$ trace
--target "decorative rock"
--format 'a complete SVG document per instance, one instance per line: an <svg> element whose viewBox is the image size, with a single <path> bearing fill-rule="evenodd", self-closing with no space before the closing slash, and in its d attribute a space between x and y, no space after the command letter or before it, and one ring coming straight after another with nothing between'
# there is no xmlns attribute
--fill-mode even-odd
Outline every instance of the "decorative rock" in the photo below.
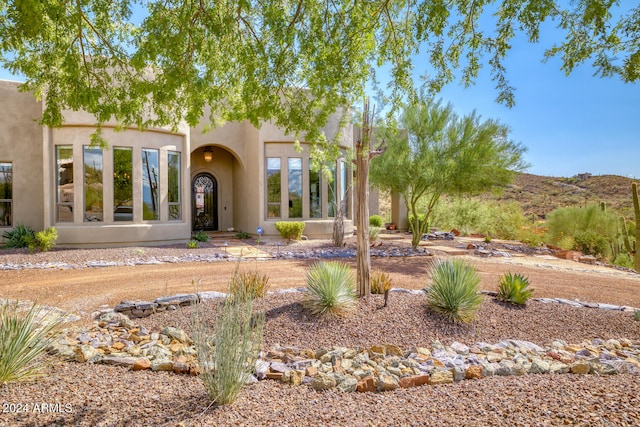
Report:
<svg viewBox="0 0 640 427"><path fill-rule="evenodd" d="M383 391L390 391L399 388L398 382L392 375L382 374L378 378L378 390Z"/></svg>
<svg viewBox="0 0 640 427"><path fill-rule="evenodd" d="M184 331L176 328L170 327L165 327L160 333L176 340L189 345L193 344L193 342Z"/></svg>
<svg viewBox="0 0 640 427"><path fill-rule="evenodd" d="M162 358L158 359L154 359L151 363L151 370L154 371L173 371L173 362L170 360Z"/></svg>
<svg viewBox="0 0 640 427"><path fill-rule="evenodd" d="M430 384L436 385L439 384L450 384L454 382L454 378L453 374L451 370L438 370L431 374L430 379Z"/></svg>
<svg viewBox="0 0 640 427"><path fill-rule="evenodd" d="M151 362L146 357L142 357L142 358L135 359L134 363L131 368L131 369L135 371L142 370L147 370L151 368Z"/></svg>
<svg viewBox="0 0 640 427"><path fill-rule="evenodd" d="M483 374L483 367L480 365L476 365L472 366L469 366L466 370L465 375L466 379L478 379L482 378Z"/></svg>
<svg viewBox="0 0 640 427"><path fill-rule="evenodd" d="M75 361L81 363L89 362L90 363L94 363L103 356L93 347L88 345L82 345L75 348Z"/></svg>
<svg viewBox="0 0 640 427"><path fill-rule="evenodd" d="M360 392L375 392L377 389L377 385L376 380L373 376L368 376L358 381L357 386L357 391Z"/></svg>
<svg viewBox="0 0 640 427"><path fill-rule="evenodd" d="M347 377L341 382L337 385L337 389L342 392L353 392L357 390L358 382L358 380L353 377Z"/></svg>
<svg viewBox="0 0 640 427"><path fill-rule="evenodd" d="M305 372L300 370L291 370L290 373L290 384L294 386L298 386L301 385L305 376Z"/></svg>
<svg viewBox="0 0 640 427"><path fill-rule="evenodd" d="M117 356L109 355L101 359L101 362L104 364L132 368L136 360L135 358L131 357L121 356Z"/></svg>
<svg viewBox="0 0 640 427"><path fill-rule="evenodd" d="M470 350L469 347L463 344L458 342L455 342L451 344L450 348L458 354L463 355L468 355Z"/></svg>
<svg viewBox="0 0 640 427"><path fill-rule="evenodd" d="M591 365L589 362L585 361L577 361L570 365L570 372L575 374L584 375L588 374L589 373L591 369Z"/></svg>
<svg viewBox="0 0 640 427"><path fill-rule="evenodd" d="M330 389L336 386L337 382L332 377L328 375L323 373L319 373L318 375L313 378L310 384L311 388L318 391Z"/></svg>

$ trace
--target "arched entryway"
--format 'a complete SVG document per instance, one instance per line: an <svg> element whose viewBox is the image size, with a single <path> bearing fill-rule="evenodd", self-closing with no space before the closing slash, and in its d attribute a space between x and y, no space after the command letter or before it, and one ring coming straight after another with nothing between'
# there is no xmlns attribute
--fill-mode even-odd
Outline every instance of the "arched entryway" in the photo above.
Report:
<svg viewBox="0 0 640 427"><path fill-rule="evenodd" d="M206 173L202 173L195 176L192 182L192 228L197 231L199 230L214 231L218 230L218 207L217 180L210 174Z"/></svg>

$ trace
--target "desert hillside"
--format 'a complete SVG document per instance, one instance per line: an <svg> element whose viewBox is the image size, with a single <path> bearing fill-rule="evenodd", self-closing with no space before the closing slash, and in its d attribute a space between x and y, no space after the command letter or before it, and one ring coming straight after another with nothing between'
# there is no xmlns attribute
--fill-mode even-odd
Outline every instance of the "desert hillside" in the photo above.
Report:
<svg viewBox="0 0 640 427"><path fill-rule="evenodd" d="M534 214L541 217L558 207L571 206L583 206L604 201L608 207L629 216L632 210L631 185L632 179L615 175L603 175L597 176L586 173L567 178L542 176L524 173L516 174L514 181L499 196L488 194L481 196L484 200L495 199L503 201L517 201L521 206L524 213L530 215Z"/></svg>

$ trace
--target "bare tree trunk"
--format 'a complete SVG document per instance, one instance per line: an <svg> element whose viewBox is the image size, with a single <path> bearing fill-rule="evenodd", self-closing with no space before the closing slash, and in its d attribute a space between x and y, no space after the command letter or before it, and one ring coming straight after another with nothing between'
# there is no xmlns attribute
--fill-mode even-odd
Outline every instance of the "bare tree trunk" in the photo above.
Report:
<svg viewBox="0 0 640 427"><path fill-rule="evenodd" d="M369 185L368 181L369 161L369 137L368 120L363 121L363 127L361 136L356 143L356 179L357 201L356 216L357 238L357 274L358 296L367 298L371 295L370 278L370 254L369 231ZM365 104L364 118L368 117L368 104Z"/></svg>

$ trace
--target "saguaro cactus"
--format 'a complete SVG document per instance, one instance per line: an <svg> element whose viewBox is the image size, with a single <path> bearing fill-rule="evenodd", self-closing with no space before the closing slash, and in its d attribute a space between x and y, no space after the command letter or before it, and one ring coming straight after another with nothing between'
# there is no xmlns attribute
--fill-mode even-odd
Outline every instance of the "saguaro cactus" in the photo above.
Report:
<svg viewBox="0 0 640 427"><path fill-rule="evenodd" d="M634 210L635 220L635 240L632 252L634 259L634 267L635 271L640 272L640 252L637 250L638 242L640 238L640 206L638 192L638 186L635 181L632 185L632 193Z"/></svg>

